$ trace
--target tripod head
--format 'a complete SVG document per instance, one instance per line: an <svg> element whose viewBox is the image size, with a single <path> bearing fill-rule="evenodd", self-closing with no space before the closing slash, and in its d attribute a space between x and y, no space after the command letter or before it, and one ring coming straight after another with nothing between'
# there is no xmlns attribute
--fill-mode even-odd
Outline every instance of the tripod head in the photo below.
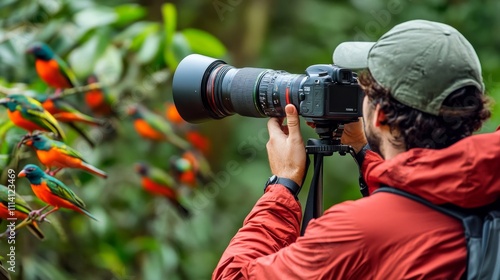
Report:
<svg viewBox="0 0 500 280"><path fill-rule="evenodd" d="M308 139L306 146L306 153L315 155L320 154L324 156L331 156L334 152L339 152L340 155L344 155L349 152L349 145L342 145L340 140L343 132L344 127L344 123L334 122L329 121L327 122L315 122L315 131L318 135L320 139Z"/></svg>

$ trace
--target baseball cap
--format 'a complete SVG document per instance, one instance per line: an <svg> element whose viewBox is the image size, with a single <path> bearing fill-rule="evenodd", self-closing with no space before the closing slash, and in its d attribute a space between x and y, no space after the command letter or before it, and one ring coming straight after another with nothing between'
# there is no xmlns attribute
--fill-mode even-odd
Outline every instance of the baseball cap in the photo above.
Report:
<svg viewBox="0 0 500 280"><path fill-rule="evenodd" d="M454 28L446 24L423 20L412 20L395 26L381 37L377 42L345 42L338 45L333 54L333 62L340 67L354 69L368 68L376 81L382 86L390 91L393 98L408 106L433 115L438 115L443 102L449 94L458 89L467 86L473 86L484 93L480 62L474 49L464 36Z"/></svg>

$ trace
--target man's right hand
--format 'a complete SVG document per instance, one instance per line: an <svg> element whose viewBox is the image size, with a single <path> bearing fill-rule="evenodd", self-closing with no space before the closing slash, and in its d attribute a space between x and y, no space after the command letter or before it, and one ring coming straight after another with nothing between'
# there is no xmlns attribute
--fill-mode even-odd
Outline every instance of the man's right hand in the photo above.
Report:
<svg viewBox="0 0 500 280"><path fill-rule="evenodd" d="M285 108L287 123L286 127L282 125L283 119L271 118L268 122L269 140L266 146L267 148L271 172L276 176L290 179L294 181L300 186L305 175L306 163L306 152L300 130L300 122L298 112L294 105L289 104Z"/></svg>
<svg viewBox="0 0 500 280"><path fill-rule="evenodd" d="M355 152L358 153L363 147L363 146L367 144L367 140L364 132L363 123L363 118L359 117L359 121L355 122L348 123L344 125L344 130L341 139L341 143L343 144L352 146Z"/></svg>

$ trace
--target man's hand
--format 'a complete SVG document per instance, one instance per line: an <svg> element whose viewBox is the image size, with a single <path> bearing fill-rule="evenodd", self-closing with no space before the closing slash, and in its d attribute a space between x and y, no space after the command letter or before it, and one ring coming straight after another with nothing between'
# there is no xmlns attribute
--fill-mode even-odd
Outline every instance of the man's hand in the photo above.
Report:
<svg viewBox="0 0 500 280"><path fill-rule="evenodd" d="M294 105L289 104L285 108L287 119L287 125L283 127L283 119L271 118L268 122L268 129L270 138L266 146L268 153L269 160L271 171L275 175L293 180L299 185L301 185L305 174L306 160L306 153L301 133L300 132L300 124L298 112Z"/></svg>
<svg viewBox="0 0 500 280"><path fill-rule="evenodd" d="M359 122L352 122L344 125L344 130L342 134L341 141L342 144L348 145L352 146L356 153L360 151L367 142L367 140L363 128L363 118L359 118Z"/></svg>

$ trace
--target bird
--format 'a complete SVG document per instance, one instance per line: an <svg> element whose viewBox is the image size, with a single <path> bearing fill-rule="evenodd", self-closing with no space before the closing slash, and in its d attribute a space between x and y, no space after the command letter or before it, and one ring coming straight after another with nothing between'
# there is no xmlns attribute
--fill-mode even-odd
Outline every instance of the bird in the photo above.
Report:
<svg viewBox="0 0 500 280"><path fill-rule="evenodd" d="M54 140L42 134L33 134L35 135L28 136L23 139L22 143L33 148L40 162L47 167L46 172L53 176L63 168L77 168L98 176L103 178L107 178L107 174L103 171L93 166L85 161L80 153L74 149L60 141ZM55 171L50 171L52 167L57 167Z"/></svg>
<svg viewBox="0 0 500 280"><path fill-rule="evenodd" d="M175 133L172 127L169 122L162 117L150 111L144 107L140 105L133 105L128 108L128 113L134 121L134 126L137 133L143 138L155 141L164 141L168 142L173 145L182 150L186 150L190 148L190 144Z"/></svg>
<svg viewBox="0 0 500 280"><path fill-rule="evenodd" d="M175 188L175 180L171 176L160 169L143 162L140 162L135 165L136 172L141 176L141 183L143 188L148 192L155 195L159 195L167 198L172 204L178 212L182 217L190 217L190 211L180 204L178 192Z"/></svg>
<svg viewBox="0 0 500 280"><path fill-rule="evenodd" d="M89 109L92 111L94 115L102 117L117 116L117 114L113 107L114 101L112 97L105 88L101 84L101 88L91 90L86 92L84 98L85 98L85 102ZM90 84L98 83L99 81L96 75L91 75L87 78L87 82L90 86Z"/></svg>
<svg viewBox="0 0 500 280"><path fill-rule="evenodd" d="M173 173L175 177L178 181L191 187L196 187L199 183L204 184L209 183L214 176L209 163L207 159L202 155L200 151L192 149L184 152L181 157L175 155L170 158L170 166Z"/></svg>
<svg viewBox="0 0 500 280"><path fill-rule="evenodd" d="M34 98L41 103L44 108L45 109L54 116L55 119L68 125L74 130L93 148L95 147L95 143L90 138L82 129L75 124L76 122L88 124L96 126L100 126L104 124L104 122L100 120L84 114L79 111L75 108L69 103L62 99L60 96L54 95L49 96L44 94L45 95L36 95Z"/></svg>
<svg viewBox="0 0 500 280"><path fill-rule="evenodd" d="M9 195L10 189L5 186L0 184L0 218L4 219L15 218L23 221L29 218L29 214L32 210L25 200L19 195L15 193L15 201L11 200ZM45 237L37 222L33 220L26 224L31 233L36 237L42 241ZM11 204L14 202L13 206L14 208L12 214L9 209L9 201Z"/></svg>
<svg viewBox="0 0 500 280"><path fill-rule="evenodd" d="M36 42L29 47L27 52L35 56L35 67L38 75L45 83L51 87L58 89L72 88L78 85L78 83L75 75L66 63L58 56L54 52L47 44L40 42Z"/></svg>
<svg viewBox="0 0 500 280"><path fill-rule="evenodd" d="M79 122L88 124L93 125L101 125L103 122L100 120L82 113L69 103L62 99L61 97L52 95L52 96L43 94L45 95L38 95L33 97L42 104L43 108L53 115L58 121L68 123L75 122Z"/></svg>
<svg viewBox="0 0 500 280"><path fill-rule="evenodd" d="M50 214L62 208L66 208L86 215L90 218L97 221L95 217L85 209L85 204L74 192L63 183L57 179L45 173L37 166L33 164L27 164L18 175L18 177L26 177L29 181L34 194L41 200L47 204L47 205L38 210L33 211L29 214L33 217L38 217L41 222ZM53 208L40 216L41 213L52 205Z"/></svg>
<svg viewBox="0 0 500 280"><path fill-rule="evenodd" d="M7 97L0 99L0 104L7 108L9 119L17 126L26 130L31 134L34 130L52 132L64 141L65 137L64 132L55 118L48 111L44 109L41 103L30 97L20 94L9 94Z"/></svg>
<svg viewBox="0 0 500 280"><path fill-rule="evenodd" d="M196 173L193 166L190 161L181 157L175 156L170 157L170 163L171 171L175 179L182 184L186 185L194 189L198 184Z"/></svg>
<svg viewBox="0 0 500 280"><path fill-rule="evenodd" d="M190 124L183 119L180 115L174 103L166 102L165 105L165 117L169 122L173 124L176 132L181 135L195 148L201 151L205 155L209 155L211 148L211 144L209 139L204 135L198 131L197 126Z"/></svg>

